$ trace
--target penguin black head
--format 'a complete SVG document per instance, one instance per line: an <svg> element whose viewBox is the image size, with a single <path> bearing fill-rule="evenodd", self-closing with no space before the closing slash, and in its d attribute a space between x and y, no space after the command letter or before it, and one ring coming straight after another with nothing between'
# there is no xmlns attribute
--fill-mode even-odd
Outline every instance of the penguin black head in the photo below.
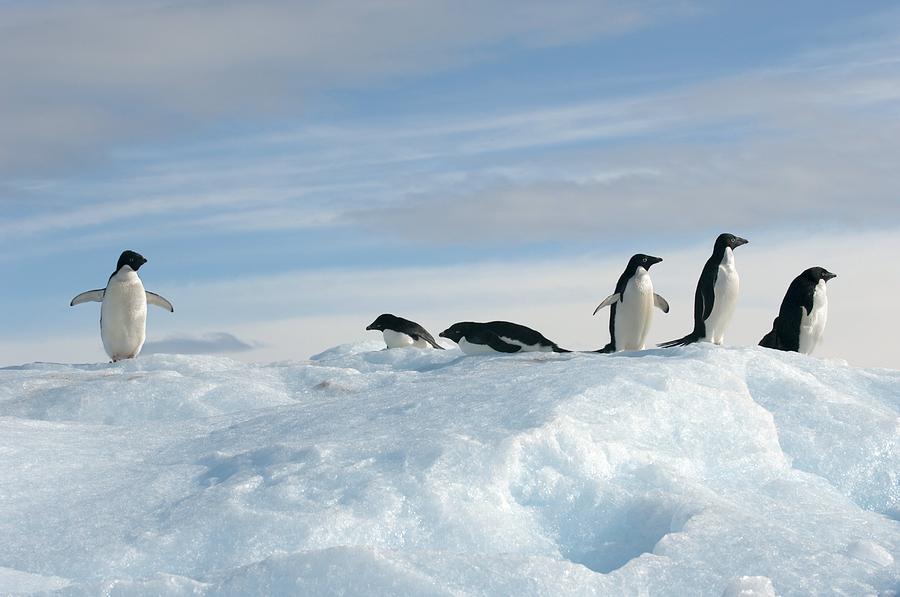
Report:
<svg viewBox="0 0 900 597"><path fill-rule="evenodd" d="M804 271L802 275L816 285L819 281L827 281L838 276L821 267L817 266L816 267L812 267Z"/></svg>
<svg viewBox="0 0 900 597"><path fill-rule="evenodd" d="M130 250L125 250L120 256L117 264L116 271L119 271L123 266L128 265L135 273L141 266L147 262L147 259L138 253Z"/></svg>
<svg viewBox="0 0 900 597"><path fill-rule="evenodd" d="M469 327L469 322L462 322L454 324L450 327L439 334L440 337L448 338L454 342L458 343L462 337L466 335L467 330Z"/></svg>
<svg viewBox="0 0 900 597"><path fill-rule="evenodd" d="M729 233L722 233L717 238L715 244L715 248L722 248L720 249L729 248L734 249L749 242L748 240Z"/></svg>
<svg viewBox="0 0 900 597"><path fill-rule="evenodd" d="M663 258L642 254L635 254L630 260L627 267L627 271L634 271L639 267L643 267L646 271L653 265L663 261Z"/></svg>
<svg viewBox="0 0 900 597"><path fill-rule="evenodd" d="M397 326L391 324L396 324L398 318L394 315L385 313L376 318L377 319L366 327L366 330L374 330L383 331L386 329L398 329Z"/></svg>

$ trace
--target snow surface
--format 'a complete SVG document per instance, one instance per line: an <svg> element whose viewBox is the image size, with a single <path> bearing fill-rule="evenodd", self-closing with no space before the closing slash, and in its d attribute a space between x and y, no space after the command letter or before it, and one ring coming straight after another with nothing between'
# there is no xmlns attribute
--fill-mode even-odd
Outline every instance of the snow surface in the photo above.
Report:
<svg viewBox="0 0 900 597"><path fill-rule="evenodd" d="M756 348L722 348L705 345L613 355L532 353L508 356L464 357L455 350L381 349L381 342L334 348L310 360L258 366L215 357L157 355L114 364L80 365L32 364L0 371L0 592L70 595L340 594L353 595L898 595L900 589L900 371L852 368L843 363Z"/></svg>

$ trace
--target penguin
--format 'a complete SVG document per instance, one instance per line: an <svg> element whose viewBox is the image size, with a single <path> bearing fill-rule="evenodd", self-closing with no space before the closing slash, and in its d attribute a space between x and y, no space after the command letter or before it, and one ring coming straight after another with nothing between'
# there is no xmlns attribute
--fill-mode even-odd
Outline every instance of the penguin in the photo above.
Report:
<svg viewBox="0 0 900 597"><path fill-rule="evenodd" d="M827 305L826 282L838 276L819 266L806 269L792 281L782 301L779 314L773 322L773 329L762 338L759 345L767 348L811 354L822 337L827 318Z"/></svg>
<svg viewBox="0 0 900 597"><path fill-rule="evenodd" d="M617 282L614 293L605 299L594 311L594 316L604 307L611 306L609 324L610 342L603 348L595 352L608 353L624 350L643 350L652 318L652 310L654 306L666 313L670 312L668 302L654 291L648 271L651 266L662 261L662 258L641 254L633 255Z"/></svg>
<svg viewBox="0 0 900 597"><path fill-rule="evenodd" d="M707 341L719 345L723 344L725 331L731 319L738 297L740 282L735 265L733 250L750 241L729 233L722 233L717 237L712 254L703 267L695 292L694 313L694 330L682 338L660 344L661 347L683 346L698 341Z"/></svg>
<svg viewBox="0 0 900 597"><path fill-rule="evenodd" d="M105 288L83 292L71 300L70 307L87 302L101 302L101 316L100 321L101 337L105 351L113 362L136 357L140 352L145 340L147 305L151 304L175 312L171 302L159 295L145 290L137 272L147 261L142 255L128 249L120 255L115 271L111 275Z"/></svg>
<svg viewBox="0 0 900 597"><path fill-rule="evenodd" d="M503 321L494 321L489 323L469 322L462 322L456 323L438 335L456 342L464 353L470 355L496 353L511 353L535 351L564 353L571 352L562 348L535 330L522 325Z"/></svg>
<svg viewBox="0 0 900 597"><path fill-rule="evenodd" d="M388 349L411 346L424 349L430 346L438 349L445 350L434 339L430 333L417 323L394 315L385 313L379 316L374 322L367 326L366 330L381 330Z"/></svg>

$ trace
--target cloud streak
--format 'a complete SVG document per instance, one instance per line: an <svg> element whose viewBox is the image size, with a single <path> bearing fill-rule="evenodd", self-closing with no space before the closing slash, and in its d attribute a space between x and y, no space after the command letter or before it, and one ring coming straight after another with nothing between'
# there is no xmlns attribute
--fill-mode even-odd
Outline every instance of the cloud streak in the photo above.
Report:
<svg viewBox="0 0 900 597"><path fill-rule="evenodd" d="M867 226L898 218L894 191L900 184L894 165L900 155L900 85L900 60L888 59L900 47L892 37L878 43L820 55L802 56L777 66L683 87L632 96L490 114L452 114L396 120L377 125L309 125L272 134L225 140L221 145L189 147L169 158L158 156L142 174L123 181L88 184L78 191L83 196L116 197L76 207L22 213L0 220L0 230L6 238L82 228L150 216L170 221L162 230L171 231L171 213L179 214L177 226L210 230L263 231L353 226L374 237L448 243L486 238L502 243L549 238L561 232L580 238L595 234L614 235L630 222L640 222L643 230L654 234L680 215L718 227L738 218L753 225L810 222L823 226L840 220ZM45 196L65 192L51 186Z"/></svg>
<svg viewBox="0 0 900 597"><path fill-rule="evenodd" d="M510 3L493 0L463 3L440 0L370 3L339 0L332 2L196 2L174 3L157 0L124 3L96 0L77 0L70 2L0 3L0 69L6 76L0 92L0 148L15 148L0 151L0 174L46 173L103 155L124 140L155 140L188 129L196 131L220 119L243 118L250 112L258 120L302 111L307 95L336 86L450 68L504 52L503 46L542 46L571 43L597 36L614 36L693 9L689 3L575 1L554 7L534 0Z"/></svg>

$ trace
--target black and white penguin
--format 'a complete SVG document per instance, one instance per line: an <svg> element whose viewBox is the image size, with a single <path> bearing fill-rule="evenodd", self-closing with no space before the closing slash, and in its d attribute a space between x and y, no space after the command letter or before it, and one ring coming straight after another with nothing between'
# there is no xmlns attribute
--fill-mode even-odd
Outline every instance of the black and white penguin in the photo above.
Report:
<svg viewBox="0 0 900 597"><path fill-rule="evenodd" d="M174 308L168 300L157 294L145 290L137 272L140 267L148 261L144 257L134 251L126 250L120 256L115 270L110 277L105 288L83 292L71 300L70 307L87 302L101 302L101 316L100 320L101 336L105 351L114 362L135 357L139 354L146 338L146 325L147 305L152 304L173 312Z"/></svg>
<svg viewBox="0 0 900 597"><path fill-rule="evenodd" d="M662 258L637 253L630 260L617 282L614 293L606 298L594 311L594 315L608 305L611 309L609 322L610 342L597 352L608 353L624 350L643 350L652 318L652 310L654 305L665 313L669 313L669 305L663 297L655 293L648 271L651 266L662 261Z"/></svg>
<svg viewBox="0 0 900 597"><path fill-rule="evenodd" d="M792 281L782 301L779 314L773 322L773 329L762 338L759 345L767 348L811 354L821 338L827 321L827 305L826 282L837 276L824 268L816 266L805 270Z"/></svg>
<svg viewBox="0 0 900 597"><path fill-rule="evenodd" d="M444 348L437 343L429 332L417 323L391 314L382 314L365 329L382 331L387 348L399 348L411 346L418 348L425 348L432 347L443 350Z"/></svg>
<svg viewBox="0 0 900 597"><path fill-rule="evenodd" d="M735 265L733 250L749 241L729 233L723 233L717 237L712 254L703 267L695 292L694 317L694 330L682 338L660 344L663 348L686 345L698 341L707 341L719 345L723 344L725 331L732 317L739 293L740 281Z"/></svg>
<svg viewBox="0 0 900 597"><path fill-rule="evenodd" d="M495 321L486 323L468 322L462 322L456 323L438 335L456 342L464 353L470 355L494 353L512 353L534 351L563 353L571 351L563 349L537 331L522 325L503 321Z"/></svg>

